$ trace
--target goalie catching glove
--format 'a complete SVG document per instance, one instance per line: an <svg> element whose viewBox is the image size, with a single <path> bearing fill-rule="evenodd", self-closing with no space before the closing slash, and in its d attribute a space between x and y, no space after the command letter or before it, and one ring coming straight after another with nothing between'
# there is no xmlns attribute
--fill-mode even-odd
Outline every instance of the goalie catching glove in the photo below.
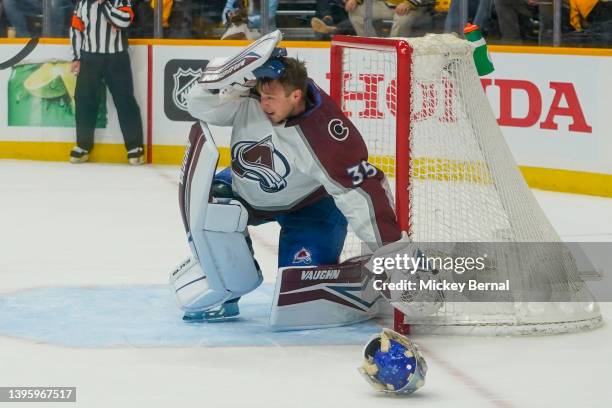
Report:
<svg viewBox="0 0 612 408"><path fill-rule="evenodd" d="M248 89L254 85L256 76L252 73L265 64L276 55L282 54L284 49L276 48L277 44L282 40L282 33L277 30L261 38L234 56L229 58L218 58L210 62L206 67L198 82L204 89L217 90L230 86L239 89Z"/></svg>

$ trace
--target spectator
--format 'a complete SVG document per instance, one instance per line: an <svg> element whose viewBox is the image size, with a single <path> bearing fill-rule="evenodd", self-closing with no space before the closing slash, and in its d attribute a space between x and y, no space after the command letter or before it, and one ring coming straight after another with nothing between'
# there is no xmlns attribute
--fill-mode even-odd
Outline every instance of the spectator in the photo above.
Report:
<svg viewBox="0 0 612 408"><path fill-rule="evenodd" d="M15 28L17 37L31 37L32 34L29 29L27 18L31 17L43 15L43 3L45 0L3 0L5 12L10 26ZM51 31L49 34L53 37L65 35L65 31L68 27L65 23L68 12L71 6L71 0L46 0L51 3Z"/></svg>
<svg viewBox="0 0 612 408"><path fill-rule="evenodd" d="M163 28L169 28L170 26L169 21L173 6L174 0L163 0L162 5L162 22ZM154 10L156 6L156 0L150 0L150 7Z"/></svg>
<svg viewBox="0 0 612 408"><path fill-rule="evenodd" d="M529 6L533 6L537 4L537 0L494 0L495 7L498 18L498 21L501 34L501 41L504 43L521 43L522 39L520 27L520 17L524 16L528 17L532 14Z"/></svg>
<svg viewBox="0 0 612 408"><path fill-rule="evenodd" d="M612 43L612 1L592 0L570 0L568 17L569 21L569 25L574 31L565 34L563 40L565 44L576 45L596 45L609 47Z"/></svg>
<svg viewBox="0 0 612 408"><path fill-rule="evenodd" d="M373 0L372 5L372 20L392 19L393 23L390 32L390 37L405 37L409 36L412 27L417 18L421 16L426 7L421 7L420 5L433 3L432 1L422 0ZM366 5L363 0L345 0L345 10L349 13L349 18L358 36L365 36L365 31L364 22Z"/></svg>
<svg viewBox="0 0 612 408"><path fill-rule="evenodd" d="M213 38L215 29L220 27L221 21L221 11L228 0L182 0L178 1L168 0L163 0L162 12L163 38ZM154 38L154 28L155 16L154 11L156 3L151 0L132 0L132 7L135 13L135 21L130 25L129 38Z"/></svg>
<svg viewBox="0 0 612 408"><path fill-rule="evenodd" d="M5 13L4 13L2 0L0 0L0 32L4 33L6 31L7 27L7 23Z"/></svg>
<svg viewBox="0 0 612 408"><path fill-rule="evenodd" d="M190 25L191 27L191 36L197 38L213 38L215 35L214 30L222 25L222 13L218 12L224 8L227 0L207 0L205 1L199 0L193 9L191 16L192 21Z"/></svg>
<svg viewBox="0 0 612 408"><path fill-rule="evenodd" d="M154 13L149 0L132 0L132 8L135 14L133 23L130 25L129 32L129 38L154 38Z"/></svg>
<svg viewBox="0 0 612 408"><path fill-rule="evenodd" d="M355 34L355 31L349 19L342 0L317 0L316 11L315 17L311 18L311 26L315 32L326 35L335 34L347 34L345 35Z"/></svg>
<svg viewBox="0 0 612 408"><path fill-rule="evenodd" d="M467 0L468 4L468 20L482 28L484 28L489 21L490 17L492 0ZM445 22L444 31L447 32L452 32L463 33L462 23L460 20L461 16L461 0L452 0L450 6Z"/></svg>
<svg viewBox="0 0 612 408"><path fill-rule="evenodd" d="M260 34L255 30L248 29L248 10L246 4L237 1L234 5L239 8L227 12L226 16L228 27L226 31L222 36L221 39L253 40L259 38Z"/></svg>
<svg viewBox="0 0 612 408"><path fill-rule="evenodd" d="M230 22L228 17L230 13L242 8L249 10L253 7L250 0L227 0L222 13L222 22L228 26ZM269 14L270 30L274 30L276 26L275 22L276 14L278 8L279 0L268 0L268 10ZM258 10L248 16L248 23L251 28L261 28L261 16Z"/></svg>
<svg viewBox="0 0 612 408"><path fill-rule="evenodd" d="M123 134L129 163L135 165L144 164L143 134L140 110L135 99L133 85L126 30L132 22L134 15L130 0L77 0L71 26L71 42L74 58L72 69L77 76L75 95L77 144L70 153L72 163L86 162L93 147L96 117L99 103L99 96L104 81L109 89L117 109L120 127Z"/></svg>
<svg viewBox="0 0 612 408"><path fill-rule="evenodd" d="M570 9L569 16L570 25L577 31L581 31L589 25L588 18L589 16L597 6L600 0L570 0L569 5Z"/></svg>

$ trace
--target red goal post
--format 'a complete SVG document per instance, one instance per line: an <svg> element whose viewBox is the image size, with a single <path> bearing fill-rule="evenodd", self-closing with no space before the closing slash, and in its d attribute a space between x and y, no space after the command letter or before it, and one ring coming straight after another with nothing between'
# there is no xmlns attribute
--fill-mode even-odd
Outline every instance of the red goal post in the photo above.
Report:
<svg viewBox="0 0 612 408"><path fill-rule="evenodd" d="M395 91L393 95L395 99L396 112L406 112L406 115L397 116L395 129L396 139L396 150L395 157L410 157L409 139L410 135L410 61L412 52L410 47L406 41L381 38L367 38L367 42L364 42L365 38L339 35L334 37L331 46L330 95L337 104L344 108L344 82L350 74L343 71L343 60L344 50L348 48L367 49L378 51L394 52L397 57L397 73L395 79ZM409 219L400 215L404 214L408 215L409 197L408 183L409 179L409 160L400 160L395 162L396 170L395 178L396 194L396 211L400 228L404 231L409 232Z"/></svg>
<svg viewBox="0 0 612 408"><path fill-rule="evenodd" d="M395 78L391 79L391 102L395 107L395 112L405 112L406 114L396 116L395 125L395 174L387 174L395 179L395 209L400 227L402 231L410 232L409 205L409 184L410 148L410 115L411 106L410 102L411 66L412 49L406 40L398 39L376 38L366 38L351 36L335 35L331 44L330 85L330 95L335 102L344 109L345 98L350 98L351 93L345 93L344 84L351 74L344 71L343 66L344 51L351 48L381 52L394 53L396 60L396 69ZM403 323L404 315L399 309L394 309L394 329L401 333L409 334L409 325ZM396 158L406 158L406 160L400 160ZM371 99L379 100L375 97Z"/></svg>

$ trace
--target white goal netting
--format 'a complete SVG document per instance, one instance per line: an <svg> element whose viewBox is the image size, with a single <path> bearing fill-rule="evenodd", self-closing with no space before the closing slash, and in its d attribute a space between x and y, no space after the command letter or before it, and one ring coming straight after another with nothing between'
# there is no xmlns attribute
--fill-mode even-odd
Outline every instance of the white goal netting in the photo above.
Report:
<svg viewBox="0 0 612 408"><path fill-rule="evenodd" d="M424 243L458 243L444 246L452 256L488 253L490 262L487 270L460 277L450 271L440 276L450 280L473 279L484 282L511 280L513 289L498 301L487 297L459 299L450 295L432 315L410 315L412 310L401 302L394 305L407 314L405 319L413 332L512 334L555 333L594 328L601 324L600 310L578 273L574 260L545 216L525 182L502 135L474 67L471 44L452 35L428 35L420 38L388 40L348 37L339 37L332 42L332 95L361 132L369 148L370 162L384 171L391 181L396 201L402 194L408 205L398 207L398 217L414 242ZM363 249L354 235L348 235L344 254L347 258ZM495 243L533 243L504 246Z"/></svg>

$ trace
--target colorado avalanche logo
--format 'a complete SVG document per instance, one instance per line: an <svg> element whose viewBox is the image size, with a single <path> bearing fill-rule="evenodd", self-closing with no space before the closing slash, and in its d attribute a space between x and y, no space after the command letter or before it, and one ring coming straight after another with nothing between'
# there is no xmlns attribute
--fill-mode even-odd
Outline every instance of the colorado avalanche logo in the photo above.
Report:
<svg viewBox="0 0 612 408"><path fill-rule="evenodd" d="M192 87L196 84L198 79L202 74L202 69L194 70L190 68L186 70L181 68L173 75L174 83L173 91L172 95L173 101L177 108L188 112L186 97Z"/></svg>
<svg viewBox="0 0 612 408"><path fill-rule="evenodd" d="M311 264L312 262L312 257L310 253L307 249L303 247L303 248L298 251L294 256L293 263L296 264Z"/></svg>
<svg viewBox="0 0 612 408"><path fill-rule="evenodd" d="M276 150L274 145L271 140L271 136L257 142L246 141L237 143L233 146L231 151L232 161L232 170L237 176L258 182L261 189L266 192L271 193L279 192L285 188L287 184L286 179L290 172L290 167L286 158Z"/></svg>
<svg viewBox="0 0 612 408"><path fill-rule="evenodd" d="M343 141L347 139L349 135L349 128L343 125L342 120L338 119L332 119L328 124L328 132L332 138L338 141Z"/></svg>

